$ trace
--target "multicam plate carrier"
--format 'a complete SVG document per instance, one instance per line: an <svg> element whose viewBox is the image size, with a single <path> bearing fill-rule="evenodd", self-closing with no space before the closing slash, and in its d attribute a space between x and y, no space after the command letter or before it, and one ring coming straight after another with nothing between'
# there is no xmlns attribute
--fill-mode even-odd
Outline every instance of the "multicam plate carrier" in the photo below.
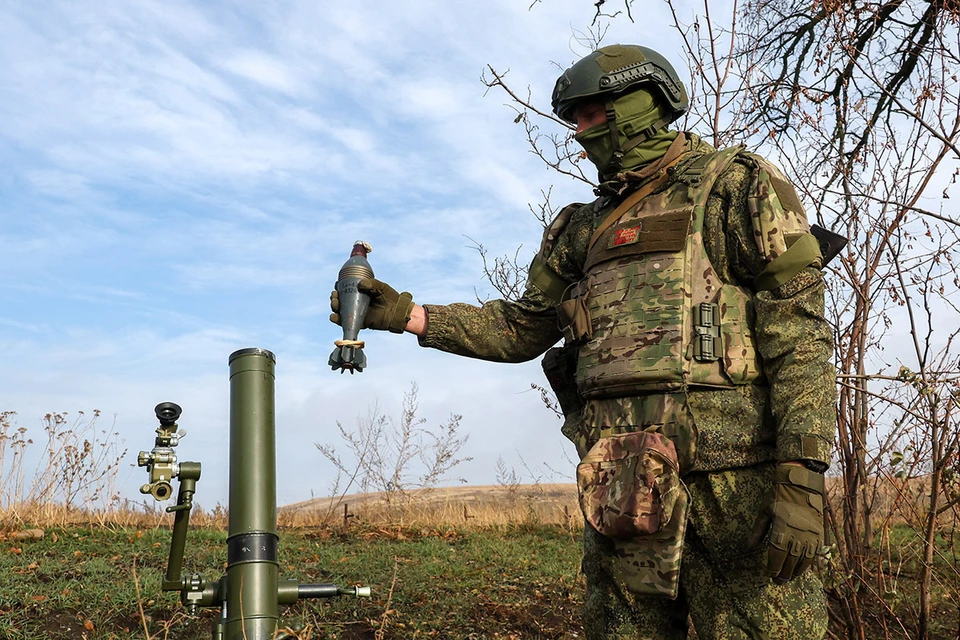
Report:
<svg viewBox="0 0 960 640"><path fill-rule="evenodd" d="M574 295L589 316L589 337L581 343L577 373L578 386L585 398L631 395L635 393L679 390L693 386L727 388L754 382L763 375L754 342L751 294L741 286L722 283L703 246L703 228L707 200L715 182L743 148L735 147L698 157L678 175L678 180L663 191L640 200L599 236L587 256L584 281L574 287Z"/></svg>

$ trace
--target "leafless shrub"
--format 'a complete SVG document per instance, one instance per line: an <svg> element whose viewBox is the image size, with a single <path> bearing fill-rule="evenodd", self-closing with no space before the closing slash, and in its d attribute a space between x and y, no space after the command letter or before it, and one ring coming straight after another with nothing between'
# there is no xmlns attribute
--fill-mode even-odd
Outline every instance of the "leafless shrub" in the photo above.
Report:
<svg viewBox="0 0 960 640"><path fill-rule="evenodd" d="M501 298L511 300L519 299L523 293L527 276L529 260L525 261L521 256L522 245L518 246L513 255L506 255L490 258L488 250L480 243L468 237L472 244L471 248L477 252L481 259L484 279L494 288ZM483 304L490 298L482 296L475 288L475 296L479 304Z"/></svg>
<svg viewBox="0 0 960 640"><path fill-rule="evenodd" d="M957 220L942 211L956 172L960 87L954 70L960 58L956 8L942 2L815 2L813 6L793 0L761 0L746 3L740 53L755 62L744 93L750 125L783 162L821 224L841 231L852 240L840 263L832 270L828 303L836 330L839 403L837 465L844 487L840 507L828 513L837 541L838 581L831 585L833 621L846 637L863 638L881 628L886 637L908 630L912 637L930 638L934 582L957 585L958 562L939 551L937 540L955 528L957 450L960 433L955 417L957 382L960 372L955 341L960 313L954 299L960 287L954 267L958 236ZM910 528L918 566L919 595L916 604L888 598L889 576L880 558L891 553L890 532L894 524ZM896 495L892 502L883 498L892 488ZM917 500L916 487L926 487Z"/></svg>
<svg viewBox="0 0 960 640"><path fill-rule="evenodd" d="M331 494L342 497L353 490L363 492L380 492L388 503L406 499L410 491L435 487L456 466L473 458L458 455L470 436L459 433L461 416L453 413L449 419L438 427L426 427L426 419L418 417L418 387L414 382L404 396L400 416L397 421L383 413L377 403L372 404L366 417L358 419L355 428L349 429L338 421L337 425L342 443L346 446L348 458L343 458L334 445L315 443L323 456L334 465L338 473ZM339 506L338 502L331 505L331 514Z"/></svg>
<svg viewBox="0 0 960 640"><path fill-rule="evenodd" d="M496 469L496 479L497 485L505 489L509 497L517 497L522 481L514 467L508 467L501 456L497 458Z"/></svg>
<svg viewBox="0 0 960 640"><path fill-rule="evenodd" d="M94 410L91 418L80 410L71 423L66 412L46 414L41 420L46 440L43 453L39 457L32 472L28 470L28 451L35 442L26 427L16 425L14 412L0 413L0 509L19 521L40 515L38 511L65 513L79 509L89 513L102 513L115 507L120 500L116 485L120 464L127 452L116 430L99 428L100 410Z"/></svg>

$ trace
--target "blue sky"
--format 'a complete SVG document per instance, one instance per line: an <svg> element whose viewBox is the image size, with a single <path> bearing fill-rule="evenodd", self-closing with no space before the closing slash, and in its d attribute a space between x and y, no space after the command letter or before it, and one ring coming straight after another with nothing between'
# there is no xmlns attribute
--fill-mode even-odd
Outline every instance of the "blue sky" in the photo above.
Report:
<svg viewBox="0 0 960 640"><path fill-rule="evenodd" d="M355 239L372 243L371 261L378 276L425 304L475 300L474 290L490 294L468 237L483 243L492 255L511 254L522 242L524 260L532 256L542 231L527 206L552 184L555 204L592 197L587 187L552 173L526 150L523 132L501 92L486 90L479 77L489 63L545 108L559 70L587 52L573 35L592 19L593 3L586 0L496 0L480 3L283 1L262 3L81 0L0 4L0 296L0 409L18 411L17 422L39 436L43 413L102 410L101 425L119 430L134 465L137 451L152 447L155 403L171 399L184 407L181 459L204 463L197 499L207 507L227 500L228 355L241 347L262 347L277 353L278 498L281 505L327 493L334 473L313 443L336 443L336 421L351 425L376 401L389 415L398 415L403 394L413 381L419 385L421 415L434 425L459 412L473 459L454 473L474 484L493 484L497 457L523 472L520 456L531 466L573 471L555 419L528 385L543 381L538 362L504 365L473 361L418 347L415 337L365 333L369 370L355 376L333 374L325 363L340 330L327 321L329 290ZM603 42L644 42L684 65L665 4L644 3L642 21L615 20ZM119 480L133 498L146 473L125 465Z"/></svg>

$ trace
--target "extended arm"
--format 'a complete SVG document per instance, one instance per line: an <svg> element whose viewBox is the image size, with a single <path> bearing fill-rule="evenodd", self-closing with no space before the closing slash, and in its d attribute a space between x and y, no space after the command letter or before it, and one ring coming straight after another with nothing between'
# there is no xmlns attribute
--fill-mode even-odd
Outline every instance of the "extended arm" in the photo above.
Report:
<svg viewBox="0 0 960 640"><path fill-rule="evenodd" d="M421 345L461 355L499 362L523 362L536 357L558 341L561 337L552 303L534 285L528 284L525 294L516 302L501 300L490 301L481 306L459 303L441 306L428 304L423 309L422 322L408 324L408 330L417 334Z"/></svg>
<svg viewBox="0 0 960 640"><path fill-rule="evenodd" d="M538 356L560 339L561 335L557 326L555 302L536 285L528 282L524 295L517 301L495 300L479 306L462 303L443 305L420 305L413 303L411 294L400 293L382 281L366 278L359 283L358 288L371 296L370 307L364 322L364 328L388 330L398 333L405 331L417 335L421 345L465 356L500 362L522 362ZM339 301L335 291L331 296L332 322L339 323Z"/></svg>
<svg viewBox="0 0 960 640"><path fill-rule="evenodd" d="M405 331L413 334L419 337L424 337L426 334L426 312L423 306L414 303L410 316L410 320L405 327Z"/></svg>

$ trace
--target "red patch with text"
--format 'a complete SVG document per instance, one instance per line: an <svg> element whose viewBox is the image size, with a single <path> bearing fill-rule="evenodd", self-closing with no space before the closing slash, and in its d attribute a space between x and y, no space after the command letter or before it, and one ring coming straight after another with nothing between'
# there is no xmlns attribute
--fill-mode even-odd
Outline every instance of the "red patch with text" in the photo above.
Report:
<svg viewBox="0 0 960 640"><path fill-rule="evenodd" d="M610 245L612 247L636 243L639 238L641 227L639 224L638 226L619 229L613 235Z"/></svg>

